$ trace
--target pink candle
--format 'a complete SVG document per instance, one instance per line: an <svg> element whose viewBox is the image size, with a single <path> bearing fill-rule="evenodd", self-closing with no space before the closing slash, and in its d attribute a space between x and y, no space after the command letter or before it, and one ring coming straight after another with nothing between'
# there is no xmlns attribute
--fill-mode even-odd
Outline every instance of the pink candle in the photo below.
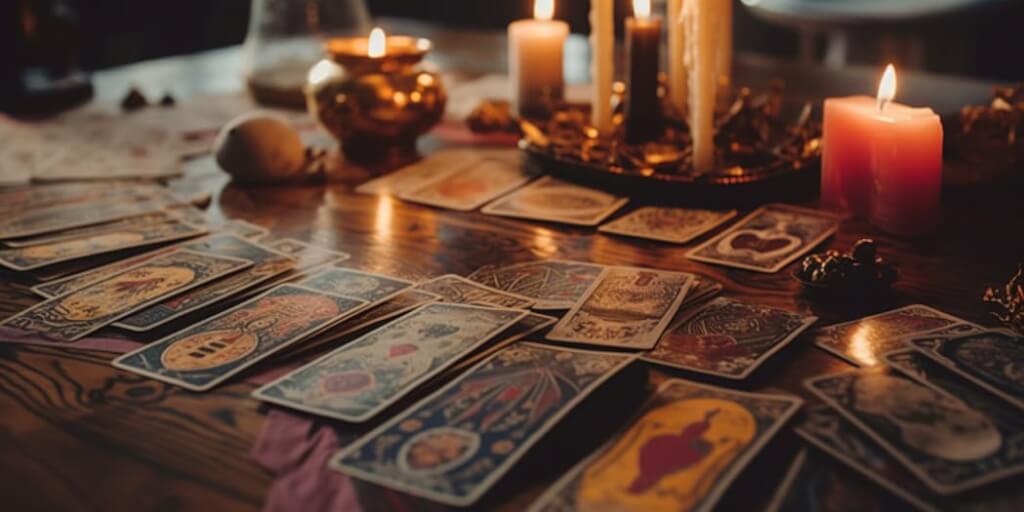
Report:
<svg viewBox="0 0 1024 512"><path fill-rule="evenodd" d="M895 92L895 73L890 65L883 78L877 99L864 96L827 99L825 103L822 170L822 202L824 206L845 208L858 217L867 218L882 230L901 235L921 235L934 230L939 220L942 164L942 129L939 116L928 108L914 108L891 102Z"/></svg>

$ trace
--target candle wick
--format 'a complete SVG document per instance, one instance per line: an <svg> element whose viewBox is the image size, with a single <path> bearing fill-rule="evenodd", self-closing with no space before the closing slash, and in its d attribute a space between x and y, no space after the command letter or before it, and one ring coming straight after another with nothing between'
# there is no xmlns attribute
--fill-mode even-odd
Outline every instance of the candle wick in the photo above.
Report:
<svg viewBox="0 0 1024 512"><path fill-rule="evenodd" d="M883 97L879 97L877 101L877 106L879 113L883 113L885 108L886 107L890 100L887 100L889 99Z"/></svg>

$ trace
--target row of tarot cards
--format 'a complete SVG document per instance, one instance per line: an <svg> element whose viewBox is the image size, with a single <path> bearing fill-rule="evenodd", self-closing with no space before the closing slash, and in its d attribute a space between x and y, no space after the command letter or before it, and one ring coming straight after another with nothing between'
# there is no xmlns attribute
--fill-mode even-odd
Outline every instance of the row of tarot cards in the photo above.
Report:
<svg viewBox="0 0 1024 512"><path fill-rule="evenodd" d="M630 202L628 198L547 177L532 180L537 176L520 161L521 153L513 149L474 149L442 149L421 161L357 187L356 192L396 196L406 201L459 211L481 210L484 214L584 226L598 226ZM831 213L782 205L769 205L754 212L726 230L690 250L687 256L693 260L767 273L777 272L833 234L843 218ZM600 232L680 244L690 243L734 218L738 212L647 206L635 209L599 227Z"/></svg>

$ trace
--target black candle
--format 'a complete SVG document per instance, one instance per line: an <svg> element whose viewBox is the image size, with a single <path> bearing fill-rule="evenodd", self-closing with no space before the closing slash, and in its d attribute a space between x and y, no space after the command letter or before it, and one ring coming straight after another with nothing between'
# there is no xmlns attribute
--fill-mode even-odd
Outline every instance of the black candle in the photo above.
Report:
<svg viewBox="0 0 1024 512"><path fill-rule="evenodd" d="M660 104L658 96L658 76L660 60L661 26L660 18L650 16L650 0L634 0L635 17L626 18L626 27L628 80L626 90L625 115L625 134L627 142L632 143L646 142L658 138L662 131L662 120Z"/></svg>

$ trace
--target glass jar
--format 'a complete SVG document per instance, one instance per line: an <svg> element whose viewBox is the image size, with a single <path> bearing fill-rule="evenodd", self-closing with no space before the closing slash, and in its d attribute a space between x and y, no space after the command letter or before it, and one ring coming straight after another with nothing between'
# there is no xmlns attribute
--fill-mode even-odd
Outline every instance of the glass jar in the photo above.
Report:
<svg viewBox="0 0 1024 512"><path fill-rule="evenodd" d="M305 105L303 90L309 68L323 56L323 43L332 37L366 35L370 28L368 12L364 0L252 0L249 28L244 46L247 85L254 98L261 104L302 109Z"/></svg>

